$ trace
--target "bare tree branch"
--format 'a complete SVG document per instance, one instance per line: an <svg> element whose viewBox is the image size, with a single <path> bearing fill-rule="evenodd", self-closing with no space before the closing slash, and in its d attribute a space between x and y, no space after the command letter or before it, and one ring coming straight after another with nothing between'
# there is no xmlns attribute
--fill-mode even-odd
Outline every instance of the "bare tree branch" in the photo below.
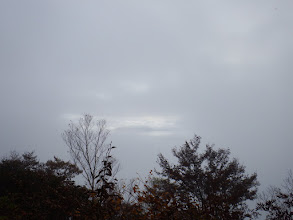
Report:
<svg viewBox="0 0 293 220"><path fill-rule="evenodd" d="M69 148L70 154L75 164L80 167L83 171L82 175L85 179L88 186L92 191L96 190L99 186L97 180L101 174L100 171L105 170L105 162L111 163L114 167L113 172L111 167L111 175L113 178L118 171L118 164L115 158L110 155L113 148L114 148L111 143L107 143L107 139L110 131L106 127L106 120L100 120L94 121L93 116L86 114L76 123L70 122L67 129L62 133L62 137L64 141Z"/></svg>

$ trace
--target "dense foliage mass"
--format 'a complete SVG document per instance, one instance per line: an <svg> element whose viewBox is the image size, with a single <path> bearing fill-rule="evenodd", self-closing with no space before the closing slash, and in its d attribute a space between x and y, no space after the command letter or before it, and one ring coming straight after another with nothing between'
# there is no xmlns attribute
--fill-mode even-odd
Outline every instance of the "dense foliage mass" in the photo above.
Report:
<svg viewBox="0 0 293 220"><path fill-rule="evenodd" d="M0 219L63 219L68 216L74 215L77 210L81 207L81 204L84 199L86 190L85 188L76 186L72 180L75 175L80 173L80 170L74 165L56 158L45 163L40 163L33 153L26 153L21 156L14 153L10 158L5 158L1 160L0 167Z"/></svg>
<svg viewBox="0 0 293 220"><path fill-rule="evenodd" d="M21 156L14 153L8 158L1 159L0 166L0 219L93 219L110 219L117 214L117 206L121 204L121 199L119 195L114 193L114 183L107 181L107 173L112 169L106 162L105 165L101 170L105 174L101 180L101 187L93 191L84 187L76 185L72 179L81 172L75 165L55 157L54 160L50 160L45 163L40 163L33 153L26 153Z"/></svg>

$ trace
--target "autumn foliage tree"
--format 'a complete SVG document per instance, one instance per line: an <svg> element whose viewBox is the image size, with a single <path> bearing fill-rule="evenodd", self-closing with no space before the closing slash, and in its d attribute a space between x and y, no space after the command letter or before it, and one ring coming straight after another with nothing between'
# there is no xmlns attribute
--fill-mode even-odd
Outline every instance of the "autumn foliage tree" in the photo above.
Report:
<svg viewBox="0 0 293 220"><path fill-rule="evenodd" d="M258 185L256 173L249 175L245 173L245 167L239 164L238 159L230 159L230 150L222 149L215 150L213 146L207 145L205 151L200 154L199 147L201 138L198 135L178 149L173 149L173 155L178 159L178 164L171 164L161 153L157 159L162 170L158 173L162 178L160 182L162 185L161 192L172 192L180 205L185 207L181 210L195 210L194 208L190 209L190 204L195 204L196 212L198 217L190 217L189 219L243 219L247 217L251 217L251 213L246 205L246 201L255 199Z"/></svg>
<svg viewBox="0 0 293 220"><path fill-rule="evenodd" d="M156 173L160 176L154 176L151 170L149 178L143 181L141 177L130 189L130 192L133 197L132 201L128 203L128 210L127 219L139 219L143 220L150 219L169 219L174 220L178 219L195 220L208 220L212 219L223 220L235 220L248 218L252 218L257 212L249 210L246 201L255 199L258 185L256 173L249 175L245 173L245 167L239 164L238 160L234 159L230 159L230 151L223 149L216 150L211 146L208 145L203 153L199 153L200 137L196 135L193 139L186 143L179 149L173 148L173 154L178 160L178 164L171 164L161 153L157 159L162 170Z"/></svg>
<svg viewBox="0 0 293 220"><path fill-rule="evenodd" d="M132 189L136 197L132 205L132 212L130 212L131 219L135 219L144 220L152 219L156 220L163 219L173 220L178 219L195 219L199 217L198 212L198 205L191 200L186 200L183 204L179 194L173 190L170 190L170 188L165 188L166 186L164 182L161 178L154 177L151 170L148 180L144 181L140 178L139 183L134 185Z"/></svg>

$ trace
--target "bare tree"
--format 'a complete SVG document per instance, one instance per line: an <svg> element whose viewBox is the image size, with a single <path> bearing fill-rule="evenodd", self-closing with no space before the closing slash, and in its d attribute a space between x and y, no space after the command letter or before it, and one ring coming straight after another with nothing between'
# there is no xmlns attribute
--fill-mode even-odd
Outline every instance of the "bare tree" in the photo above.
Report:
<svg viewBox="0 0 293 220"><path fill-rule="evenodd" d="M112 157L111 152L115 147L110 143L106 142L110 131L106 127L106 120L94 120L92 115L86 114L76 123L70 122L67 129L62 134L63 139L68 147L72 158L75 164L81 168L83 172L82 174L85 179L87 184L92 192L93 191L97 190L104 181L105 183L105 178L113 178L117 172L119 167L116 160Z"/></svg>

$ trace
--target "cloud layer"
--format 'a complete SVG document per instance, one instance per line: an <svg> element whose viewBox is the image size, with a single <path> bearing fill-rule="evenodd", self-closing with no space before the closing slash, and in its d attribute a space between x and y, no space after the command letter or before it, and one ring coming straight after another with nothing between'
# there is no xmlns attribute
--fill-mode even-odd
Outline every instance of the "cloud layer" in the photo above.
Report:
<svg viewBox="0 0 293 220"><path fill-rule="evenodd" d="M117 147L117 153L123 168L121 176L135 176L137 171L146 172L154 166L158 152L169 154L171 147L182 144L196 133L204 137L205 142L215 143L219 147L229 147L234 155L246 164L250 171L258 171L261 181L265 184L278 183L293 165L290 156L293 152L291 145L293 125L292 109L292 74L293 28L292 1L249 1L237 2L154 1L140 2L127 0L119 2L87 1L52 1L42 2L29 0L24 2L20 1L4 1L0 3L0 79L1 119L0 133L1 147L6 154L12 149L23 150L35 149L44 158L57 154L67 157L67 150L62 141L60 136L70 119L75 120L84 113L90 113L99 118L105 118L112 132L111 138Z"/></svg>

